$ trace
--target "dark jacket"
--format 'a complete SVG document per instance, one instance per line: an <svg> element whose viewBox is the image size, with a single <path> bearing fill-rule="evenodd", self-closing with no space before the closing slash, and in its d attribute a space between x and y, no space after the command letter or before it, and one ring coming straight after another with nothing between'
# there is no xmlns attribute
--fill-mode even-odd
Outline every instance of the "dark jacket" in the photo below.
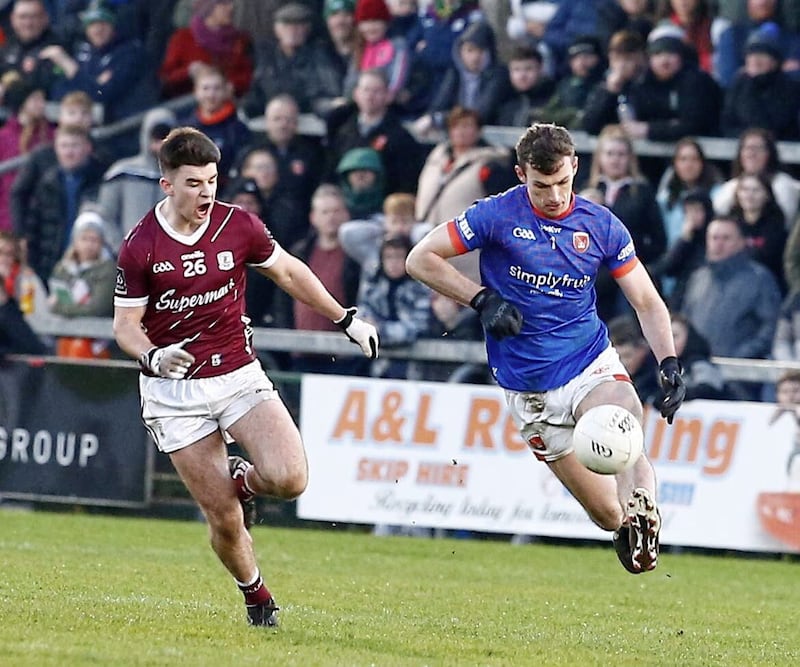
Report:
<svg viewBox="0 0 800 667"><path fill-rule="evenodd" d="M66 189L63 170L56 164L45 171L33 191L30 206L24 219L23 234L28 244L29 263L43 282L47 282L54 267L61 257L68 243L73 220L66 220ZM78 208L85 200L96 201L105 168L95 158L91 158L81 172L81 180L77 200Z"/></svg>
<svg viewBox="0 0 800 667"><path fill-rule="evenodd" d="M46 350L45 346L31 328L25 319L16 301L12 298L8 298L6 302L0 306L0 354L44 354Z"/></svg>
<svg viewBox="0 0 800 667"><path fill-rule="evenodd" d="M24 43L18 40L12 30L7 42L0 51L0 74L4 74L10 71L17 71L25 81L45 91L48 97L57 78L53 63L48 59L39 58L39 52L46 47L59 43L57 36L51 29L47 29L38 39ZM26 58L35 63L33 70L28 72L23 71L23 62Z"/></svg>
<svg viewBox="0 0 800 667"><path fill-rule="evenodd" d="M499 105L489 118L489 122L494 125L505 126L526 127L539 118L542 109L549 101L555 89L555 85L552 79L545 78L536 83L533 88L527 91L512 91Z"/></svg>
<svg viewBox="0 0 800 667"><path fill-rule="evenodd" d="M494 37L491 27L486 23L479 22L471 25L458 37L453 47L452 63L446 72L438 89L434 92L428 112L432 114L436 126L443 127L445 114L456 105L476 110L484 123L491 119L499 103L508 96L511 89L507 67L497 61ZM486 59L483 70L477 75L472 75L466 72L459 54L460 46L465 42L475 43L485 49ZM468 93L470 76L476 79L473 83L476 87L472 101Z"/></svg>
<svg viewBox="0 0 800 667"><path fill-rule="evenodd" d="M416 192L417 183L427 148L420 145L404 127L398 117L390 110L378 124L362 136L358 126L358 108L352 103L331 114L328 120L327 143L327 156L328 160L325 179L331 182L336 182L335 169L344 154L352 148L363 147L371 147L379 153L386 171L386 182L387 192Z"/></svg>
<svg viewBox="0 0 800 667"><path fill-rule="evenodd" d="M649 69L643 79L633 84L630 88L628 98L634 109L637 119L648 123L648 139L652 141L676 141L687 136L712 136L719 133L719 117L721 102L720 89L713 79L695 65L688 63L669 81L659 81Z"/></svg>
<svg viewBox="0 0 800 667"><path fill-rule="evenodd" d="M692 325L687 324L687 341L679 360L683 369L683 377L686 388L686 401L698 399L724 400L732 397L727 388L721 370L710 360L711 352L708 342L697 331Z"/></svg>
<svg viewBox="0 0 800 667"><path fill-rule="evenodd" d="M94 101L104 105L104 123L110 123L147 109L157 102L157 83L154 72L141 65L145 60L144 48L137 39L114 39L111 43L99 49L86 42L79 44L73 55L78 64L78 71L72 79L61 78L53 87L53 98L60 99L66 94L73 91L85 91ZM98 84L98 79L104 72L111 72L111 76L102 84Z"/></svg>
<svg viewBox="0 0 800 667"><path fill-rule="evenodd" d="M339 69L327 51L321 44L311 43L305 44L291 57L285 55L275 42L269 41L258 45L255 52L256 68L250 89L242 101L242 106L249 118L263 115L266 103L274 97L283 93L291 94L297 102L302 113L313 112L324 116L331 99L341 96L343 83Z"/></svg>
<svg viewBox="0 0 800 667"><path fill-rule="evenodd" d="M721 119L722 132L724 136L738 138L745 129L752 127L758 127L770 130L777 140L793 140L800 138L800 117L798 113L800 106L800 83L791 79L783 71L778 70L750 78L744 71L738 75L725 95Z"/></svg>

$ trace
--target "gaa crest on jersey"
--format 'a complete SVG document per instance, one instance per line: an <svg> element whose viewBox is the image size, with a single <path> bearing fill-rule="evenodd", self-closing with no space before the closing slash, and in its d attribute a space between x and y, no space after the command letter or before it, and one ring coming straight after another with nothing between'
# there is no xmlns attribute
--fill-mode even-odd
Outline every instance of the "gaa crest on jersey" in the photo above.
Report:
<svg viewBox="0 0 800 667"><path fill-rule="evenodd" d="M590 241L589 234L586 232L573 232L573 246L576 251L580 253L585 253L589 249Z"/></svg>
<svg viewBox="0 0 800 667"><path fill-rule="evenodd" d="M124 269L118 266L116 272L115 294L119 295L127 295L127 284L125 276Z"/></svg>
<svg viewBox="0 0 800 667"><path fill-rule="evenodd" d="M219 270L228 271L234 269L234 259L232 251L222 251L217 254L217 260Z"/></svg>

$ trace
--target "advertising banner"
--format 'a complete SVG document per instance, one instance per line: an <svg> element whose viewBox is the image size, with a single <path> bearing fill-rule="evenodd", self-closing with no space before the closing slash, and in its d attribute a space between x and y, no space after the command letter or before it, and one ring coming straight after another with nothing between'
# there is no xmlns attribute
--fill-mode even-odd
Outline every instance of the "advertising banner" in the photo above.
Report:
<svg viewBox="0 0 800 667"><path fill-rule="evenodd" d="M595 526L544 463L537 462L518 434L507 412L502 390L492 386L409 382L346 377L305 375L302 382L301 429L308 453L311 474L308 488L297 503L300 518L342 522L407 525L572 538L609 539L609 534ZM799 417L771 404L697 401L685 404L671 427L652 410L645 418L645 449L656 470L663 523L662 542L667 544L743 550L787 552L800 551L800 483L792 481L790 471L800 455L793 457Z"/></svg>
<svg viewBox="0 0 800 667"><path fill-rule="evenodd" d="M105 367L78 363L65 363L30 365L26 362L16 361L0 364L0 497L100 505L139 506L148 502L148 465L152 447L140 418L137 372L134 368Z"/></svg>

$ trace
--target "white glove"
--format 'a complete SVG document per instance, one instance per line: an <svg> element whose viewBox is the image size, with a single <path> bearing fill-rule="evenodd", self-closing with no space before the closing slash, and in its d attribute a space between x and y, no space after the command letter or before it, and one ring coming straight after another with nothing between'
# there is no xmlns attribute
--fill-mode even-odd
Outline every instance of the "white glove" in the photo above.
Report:
<svg viewBox="0 0 800 667"><path fill-rule="evenodd" d="M351 341L359 345L366 356L371 359L376 359L378 356L378 334L376 328L371 324L359 318L355 317L357 310L355 307L347 308L344 317L334 322L346 335Z"/></svg>
<svg viewBox="0 0 800 667"><path fill-rule="evenodd" d="M170 379L183 379L186 375L191 364L195 362L195 357L182 348L186 341L179 342L162 348L154 347L141 355L139 362L143 368L158 376Z"/></svg>

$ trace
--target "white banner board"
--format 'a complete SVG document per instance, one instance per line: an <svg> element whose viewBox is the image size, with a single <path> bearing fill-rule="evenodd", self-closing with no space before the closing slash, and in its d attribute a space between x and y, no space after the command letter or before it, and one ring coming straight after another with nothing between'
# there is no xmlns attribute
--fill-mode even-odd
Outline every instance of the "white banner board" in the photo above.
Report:
<svg viewBox="0 0 800 667"><path fill-rule="evenodd" d="M334 376L305 375L302 384L300 424L310 463L310 484L297 503L300 518L341 522L409 525L560 537L608 539L609 535L595 526L544 463L537 462L519 436L507 413L502 390L491 386L410 382ZM788 470L799 422L793 413L779 414L773 404L699 401L685 404L671 427L652 410L645 418L645 449L656 469L663 522L662 542L667 544L759 551L800 552L800 485L792 484Z"/></svg>

